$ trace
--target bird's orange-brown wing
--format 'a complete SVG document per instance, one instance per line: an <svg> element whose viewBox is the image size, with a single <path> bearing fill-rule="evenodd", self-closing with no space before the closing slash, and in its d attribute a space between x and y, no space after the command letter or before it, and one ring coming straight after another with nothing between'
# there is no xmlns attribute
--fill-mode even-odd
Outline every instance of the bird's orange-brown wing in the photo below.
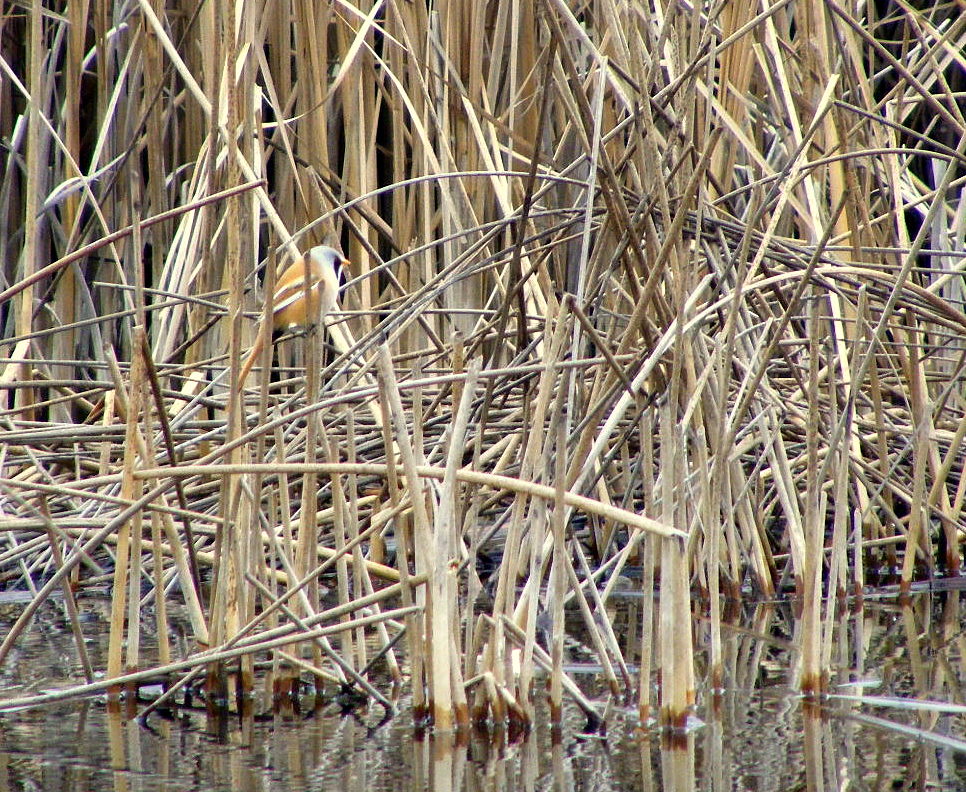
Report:
<svg viewBox="0 0 966 792"><path fill-rule="evenodd" d="M323 279L323 273L319 264L307 254L299 260L294 262L279 275L273 299L273 324L276 329L283 329L293 327L305 327L320 321L320 289Z"/></svg>
<svg viewBox="0 0 966 792"><path fill-rule="evenodd" d="M273 297L273 328L278 331L296 327L308 327L320 323L324 315L337 304L339 289L339 266L346 267L350 264L340 253L331 247L318 246L279 272ZM265 332L260 330L252 349L242 364L239 381L243 384L265 342Z"/></svg>

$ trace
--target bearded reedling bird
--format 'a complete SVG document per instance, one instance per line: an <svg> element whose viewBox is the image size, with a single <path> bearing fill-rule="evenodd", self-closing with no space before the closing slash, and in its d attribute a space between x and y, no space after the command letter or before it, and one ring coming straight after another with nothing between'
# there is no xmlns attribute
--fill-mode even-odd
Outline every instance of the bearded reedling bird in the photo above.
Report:
<svg viewBox="0 0 966 792"><path fill-rule="evenodd" d="M272 299L272 331L300 328L306 329L321 323L326 314L334 309L338 301L341 269L349 265L349 261L333 248L328 246L316 246L301 258L293 262L279 273ZM246 378L264 346L266 334L265 329L260 329L254 344L243 364L239 376L239 387L243 387Z"/></svg>

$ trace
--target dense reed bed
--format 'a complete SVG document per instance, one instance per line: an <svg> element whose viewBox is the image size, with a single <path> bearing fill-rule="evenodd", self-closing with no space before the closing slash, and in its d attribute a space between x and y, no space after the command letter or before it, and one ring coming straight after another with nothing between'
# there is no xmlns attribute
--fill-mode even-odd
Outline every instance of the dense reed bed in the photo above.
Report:
<svg viewBox="0 0 966 792"><path fill-rule="evenodd" d="M203 677L213 707L240 703L266 668L279 707L310 684L321 694L341 683L391 707L372 670L406 685L418 720L443 729L486 721L528 724L545 678L555 721L566 694L598 720L606 709L585 697L562 668L568 617L583 620L611 696L638 703L641 721L683 728L698 690L689 618L695 593L707 611L702 688L727 686L720 638L723 601L794 592L801 607L789 680L811 697L824 694L842 602L884 577L907 589L919 578L960 572L963 519L963 236L963 17L957 5L797 3L454 2L73 2L58 7L6 5L2 24L2 344L0 348L0 573L3 587L34 592L0 649L3 664L44 599L62 591L70 613L79 588L109 582L113 608L110 650L103 684L115 693L142 677L169 674L170 694ZM322 241L341 247L352 264L339 309L314 331L277 341L241 388L238 368L267 315L261 302L284 263ZM645 591L638 643L629 650L615 636L605 606L616 585ZM169 646L166 607L174 600L188 608L191 646ZM156 656L139 650L145 620L162 638Z"/></svg>

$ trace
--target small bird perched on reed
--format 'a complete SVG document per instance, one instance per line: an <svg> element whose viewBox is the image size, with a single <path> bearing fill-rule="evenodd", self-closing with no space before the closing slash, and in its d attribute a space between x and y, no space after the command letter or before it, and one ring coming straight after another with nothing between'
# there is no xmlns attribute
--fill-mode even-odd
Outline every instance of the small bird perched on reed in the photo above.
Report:
<svg viewBox="0 0 966 792"><path fill-rule="evenodd" d="M279 274L272 299L272 331L311 327L321 323L326 314L335 308L339 296L340 276L343 267L347 267L350 263L333 247L322 245L311 248L308 253L285 268ZM248 375L263 348L267 333L261 328L253 346L245 360L239 374L239 387L243 386Z"/></svg>

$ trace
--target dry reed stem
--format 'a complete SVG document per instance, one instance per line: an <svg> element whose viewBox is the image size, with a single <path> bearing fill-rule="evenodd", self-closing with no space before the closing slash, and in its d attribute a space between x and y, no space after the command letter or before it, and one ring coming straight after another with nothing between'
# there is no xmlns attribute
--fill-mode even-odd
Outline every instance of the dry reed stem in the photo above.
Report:
<svg viewBox="0 0 966 792"><path fill-rule="evenodd" d="M121 676L122 672L122 650L128 636L125 630L125 611L128 602L137 603L140 586L140 575L134 578L128 566L131 550L131 539L132 529L136 532L135 549L140 551L141 512L136 512L119 527L112 590L113 590L107 670L108 678ZM139 454L136 440L143 401L144 370L143 356L136 352L131 371L131 386L129 391L122 396L127 416L124 459L120 497L129 502L142 492L143 484L133 476ZM139 618L132 618L129 611L127 625L133 634L132 644L134 665L128 662L128 668L136 668ZM140 552L134 568L140 570ZM143 328L138 324L135 331L143 334ZM130 577L131 592L127 591ZM123 395L119 386L118 394Z"/></svg>

